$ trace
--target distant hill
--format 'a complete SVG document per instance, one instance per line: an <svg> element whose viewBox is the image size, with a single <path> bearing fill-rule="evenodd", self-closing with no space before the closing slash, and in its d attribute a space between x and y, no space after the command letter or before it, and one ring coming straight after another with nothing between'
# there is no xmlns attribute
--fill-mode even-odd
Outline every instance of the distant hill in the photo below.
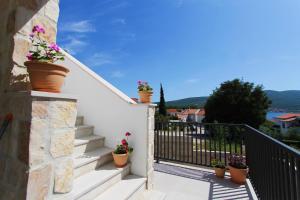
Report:
<svg viewBox="0 0 300 200"><path fill-rule="evenodd" d="M274 111L298 112L300 112L300 90L277 91L275 91L271 90L267 90L265 91L267 95L272 102L271 108L270 109ZM190 106L203 107L208 97L192 97L188 98L171 101L167 101L166 104L169 107L188 107Z"/></svg>

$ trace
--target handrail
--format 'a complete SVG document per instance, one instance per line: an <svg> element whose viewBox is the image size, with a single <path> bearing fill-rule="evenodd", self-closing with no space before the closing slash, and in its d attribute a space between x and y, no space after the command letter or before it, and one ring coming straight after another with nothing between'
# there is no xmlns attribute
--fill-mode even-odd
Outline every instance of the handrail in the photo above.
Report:
<svg viewBox="0 0 300 200"><path fill-rule="evenodd" d="M5 117L5 118L0 128L0 140L1 140L9 124L13 119L13 115L10 113L8 113Z"/></svg>
<svg viewBox="0 0 300 200"><path fill-rule="evenodd" d="M257 134L259 134L264 137L270 140L278 145L282 148L285 148L286 151L290 151L288 152L295 155L295 156L299 156L300 158L300 151L297 150L287 145L280 141L275 139L268 135L267 135L264 133L248 125L243 125L246 127L251 130Z"/></svg>

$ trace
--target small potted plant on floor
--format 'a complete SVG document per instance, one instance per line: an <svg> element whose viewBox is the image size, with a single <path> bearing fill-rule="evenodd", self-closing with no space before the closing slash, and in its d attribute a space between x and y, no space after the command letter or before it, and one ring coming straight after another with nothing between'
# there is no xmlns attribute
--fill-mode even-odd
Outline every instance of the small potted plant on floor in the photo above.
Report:
<svg viewBox="0 0 300 200"><path fill-rule="evenodd" d="M153 93L153 89L151 88L147 82L139 81L138 82L138 89L140 98L140 102L143 103L151 103L151 97Z"/></svg>
<svg viewBox="0 0 300 200"><path fill-rule="evenodd" d="M23 65L27 66L27 71L28 71L31 84L33 90L49 92L59 93L65 77L69 70L62 66L53 63L59 60L64 60L64 56L61 50L57 44L53 43L48 43L42 39L42 34L45 34L45 29L41 26L37 25L34 26L30 35L30 39L32 43L32 48L27 55L28 62L27 60Z"/></svg>
<svg viewBox="0 0 300 200"><path fill-rule="evenodd" d="M245 165L245 160L244 156L235 154L229 156L229 171L231 176L231 180L235 183L240 184L245 184L247 175L248 173L248 168L246 164Z"/></svg>
<svg viewBox="0 0 300 200"><path fill-rule="evenodd" d="M131 134L132 133L127 132L125 135L127 139L123 139L121 142L121 144L117 145L115 150L112 153L114 161L116 167L123 167L127 165L127 161L128 161L129 154L133 152L133 148L129 146L128 141L128 139Z"/></svg>
<svg viewBox="0 0 300 200"><path fill-rule="evenodd" d="M224 178L226 169L224 162L220 161L216 159L215 159L213 160L212 161L212 165L214 168L216 176L220 178Z"/></svg>

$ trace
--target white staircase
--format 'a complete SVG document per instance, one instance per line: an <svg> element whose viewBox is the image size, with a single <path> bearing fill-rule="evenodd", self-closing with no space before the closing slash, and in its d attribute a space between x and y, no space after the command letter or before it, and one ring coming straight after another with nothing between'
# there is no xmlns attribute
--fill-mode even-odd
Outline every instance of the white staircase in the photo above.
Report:
<svg viewBox="0 0 300 200"><path fill-rule="evenodd" d="M93 126L84 125L84 118L82 116L77 117L76 124L77 128L75 138L73 160L74 158L74 183L72 191L66 194L54 194L54 200L139 200L144 199L143 195L146 190L146 178L145 178L130 174L130 164L123 168L116 168L113 163L112 153L113 149L104 146L105 138L94 134L94 130Z"/></svg>

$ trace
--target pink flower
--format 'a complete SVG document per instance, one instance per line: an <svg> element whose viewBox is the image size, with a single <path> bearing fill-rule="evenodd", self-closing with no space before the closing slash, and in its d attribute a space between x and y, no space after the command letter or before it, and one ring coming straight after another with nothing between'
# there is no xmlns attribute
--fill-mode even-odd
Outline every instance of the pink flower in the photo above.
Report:
<svg viewBox="0 0 300 200"><path fill-rule="evenodd" d="M32 53L28 53L26 56L29 61L32 61L33 59Z"/></svg>
<svg viewBox="0 0 300 200"><path fill-rule="evenodd" d="M126 138L127 137L131 135L131 133L127 132L125 134Z"/></svg>
<svg viewBox="0 0 300 200"><path fill-rule="evenodd" d="M35 32L40 33L45 33L45 29L41 26L39 25L37 25L33 27L32 32L35 33Z"/></svg>
<svg viewBox="0 0 300 200"><path fill-rule="evenodd" d="M128 144L126 140L127 139L124 139L121 141L122 145L127 146Z"/></svg>
<svg viewBox="0 0 300 200"><path fill-rule="evenodd" d="M59 46L57 44L53 43L51 43L48 47L53 50L57 52L61 51L60 50Z"/></svg>

